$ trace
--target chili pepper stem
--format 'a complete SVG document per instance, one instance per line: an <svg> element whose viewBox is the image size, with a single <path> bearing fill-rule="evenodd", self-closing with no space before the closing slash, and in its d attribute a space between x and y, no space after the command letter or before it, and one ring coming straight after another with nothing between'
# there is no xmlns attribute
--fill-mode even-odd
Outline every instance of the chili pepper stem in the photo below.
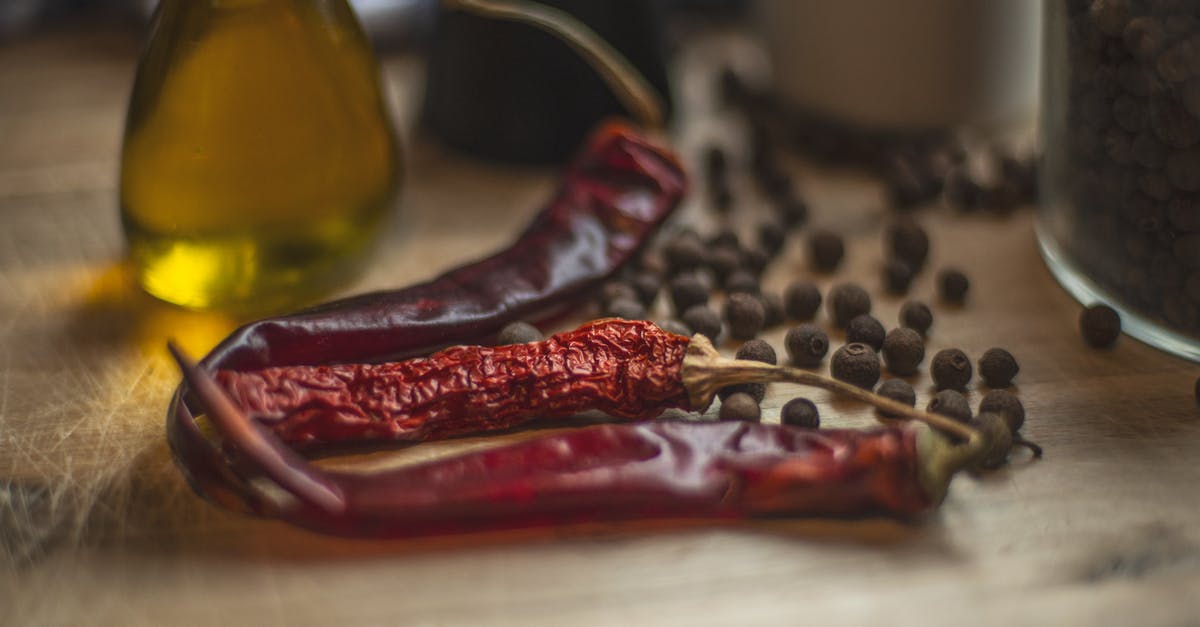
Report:
<svg viewBox="0 0 1200 627"><path fill-rule="evenodd" d="M975 429L946 417L914 408L848 383L809 371L746 360L722 358L705 336L696 334L690 342L682 365L681 378L693 410L702 411L710 405L718 390L733 384L751 383L789 382L821 388L871 405L893 416L920 422L917 438L920 482L928 495L935 503L944 500L953 474L976 461L987 449L983 435ZM935 430L950 433L964 439L965 443L953 443Z"/></svg>
<svg viewBox="0 0 1200 627"><path fill-rule="evenodd" d="M939 430L956 435L969 442L982 438L975 429L944 416L920 410L879 395L855 385L805 370L745 360L722 358L706 337L698 334L692 338L683 361L681 377L692 408L701 412L710 405L718 390L734 384L749 383L789 382L821 388L869 404L887 413L901 418L919 421Z"/></svg>
<svg viewBox="0 0 1200 627"><path fill-rule="evenodd" d="M660 98L649 84L621 53L606 42L590 28L566 12L529 0L442 0L442 4L448 8L466 11L481 16L520 22L534 26L557 37L575 49L601 76L620 100L639 120L647 129L661 129L664 121L663 107Z"/></svg>

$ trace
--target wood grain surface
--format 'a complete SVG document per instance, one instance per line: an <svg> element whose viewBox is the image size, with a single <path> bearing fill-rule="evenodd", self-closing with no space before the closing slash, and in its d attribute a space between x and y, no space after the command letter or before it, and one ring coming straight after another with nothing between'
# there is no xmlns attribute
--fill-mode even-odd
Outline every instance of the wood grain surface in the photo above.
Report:
<svg viewBox="0 0 1200 627"><path fill-rule="evenodd" d="M1029 210L1007 219L955 215L936 208L922 214L933 235L933 267L960 266L974 281L968 305L957 310L938 306L928 352L957 345L976 358L990 346L1006 346L1021 362L1017 391L1028 409L1027 436L1045 446L1045 460L1016 462L988 478L959 477L940 511L919 522L787 520L735 525L679 524L603 526L383 542L332 539L219 510L193 495L172 465L164 440L163 417L177 375L163 348L168 337L201 354L238 321L169 308L137 292L124 265L115 194L120 132L138 43L128 34L93 29L45 34L0 46L0 625L612 625L944 624L1200 625L1200 414L1191 388L1200 368L1123 337L1113 351L1086 350L1075 327L1079 308L1052 280L1038 255ZM345 291L404 285L502 246L520 230L554 185L553 173L471 163L414 137L410 127L420 88L418 60L396 56L383 65L408 146L408 186L371 269ZM880 223L886 216L878 186L871 179L790 163L813 204L813 222L849 235L848 265L832 280L861 280L876 296L875 313L892 327L900 301L879 295ZM677 58L683 109L673 135L689 161L708 141L722 141L739 156L741 132L736 120L708 104L713 68L729 59L755 66L753 45L727 32L692 37ZM481 437L368 456L351 463L403 463L486 443ZM866 409L814 393L826 425L861 426L873 421ZM770 289L807 274L799 237L767 274ZM744 180L736 187L747 233L764 208ZM765 420L778 420L778 407L802 390L777 385L764 403ZM703 221L703 198L686 205L682 221ZM932 276L925 272L912 294L933 301ZM921 404L930 396L928 377L915 378ZM783 328L763 336L781 350Z"/></svg>

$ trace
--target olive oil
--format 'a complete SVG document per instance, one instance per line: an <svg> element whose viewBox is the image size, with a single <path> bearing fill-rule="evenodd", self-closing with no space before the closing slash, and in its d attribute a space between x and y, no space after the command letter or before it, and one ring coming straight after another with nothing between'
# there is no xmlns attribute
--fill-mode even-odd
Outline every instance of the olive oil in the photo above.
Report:
<svg viewBox="0 0 1200 627"><path fill-rule="evenodd" d="M138 70L126 124L121 170L121 213L130 253L145 291L180 306L265 312L313 299L357 269L392 204L400 174L399 152L383 102L373 54L346 0L162 0Z"/></svg>

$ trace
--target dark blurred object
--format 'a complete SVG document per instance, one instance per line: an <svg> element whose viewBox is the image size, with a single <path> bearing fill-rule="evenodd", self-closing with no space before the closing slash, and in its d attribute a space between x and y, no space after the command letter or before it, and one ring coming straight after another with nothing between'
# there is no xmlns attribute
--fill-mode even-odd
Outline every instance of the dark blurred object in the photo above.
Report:
<svg viewBox="0 0 1200 627"><path fill-rule="evenodd" d="M115 19L128 24L144 24L149 20L158 4L158 0L0 0L0 40L59 22L74 19ZM431 30L438 0L350 0L361 24L376 49L385 51L414 48L427 38Z"/></svg>
<svg viewBox="0 0 1200 627"><path fill-rule="evenodd" d="M596 72L574 50L554 36L527 25L478 17L461 11L438 10L430 55L423 123L435 136L454 147L484 158L531 164L560 163L577 149L585 134L606 116L628 115ZM639 69L670 107L670 94L661 40L662 18L658 5L649 1L597 2L593 0L548 0L542 3L560 9L588 25Z"/></svg>

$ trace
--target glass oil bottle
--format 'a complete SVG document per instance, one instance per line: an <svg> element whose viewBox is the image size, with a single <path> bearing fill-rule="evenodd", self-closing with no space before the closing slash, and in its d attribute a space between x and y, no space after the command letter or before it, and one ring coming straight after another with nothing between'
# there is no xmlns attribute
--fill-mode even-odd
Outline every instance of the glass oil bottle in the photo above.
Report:
<svg viewBox="0 0 1200 627"><path fill-rule="evenodd" d="M122 223L140 283L151 295L185 307L262 313L313 300L353 274L361 264L392 205L400 180L400 153L383 101L374 54L346 0L161 0L137 73L126 122L121 168L120 198Z"/></svg>

